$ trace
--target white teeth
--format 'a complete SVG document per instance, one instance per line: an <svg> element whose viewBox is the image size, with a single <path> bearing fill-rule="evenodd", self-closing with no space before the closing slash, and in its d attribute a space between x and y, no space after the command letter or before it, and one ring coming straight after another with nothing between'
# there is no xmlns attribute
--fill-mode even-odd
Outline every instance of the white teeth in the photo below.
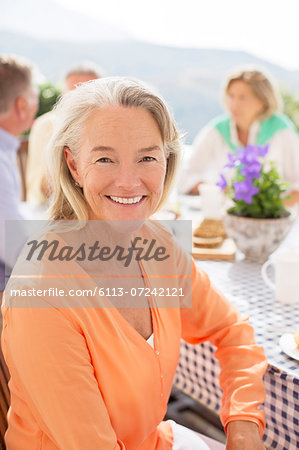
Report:
<svg viewBox="0 0 299 450"><path fill-rule="evenodd" d="M112 200L118 203L125 204L134 204L140 202L143 197L144 196L140 196L132 198L123 198L111 196L109 196Z"/></svg>

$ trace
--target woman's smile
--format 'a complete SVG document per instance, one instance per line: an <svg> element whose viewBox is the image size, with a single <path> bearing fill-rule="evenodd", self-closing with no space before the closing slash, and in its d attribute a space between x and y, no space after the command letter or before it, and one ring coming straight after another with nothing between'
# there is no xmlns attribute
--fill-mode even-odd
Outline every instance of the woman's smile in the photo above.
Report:
<svg viewBox="0 0 299 450"><path fill-rule="evenodd" d="M118 106L108 106L108 107L94 111L86 121L84 129L82 142L76 159L73 158L71 152L66 153L67 161L73 177L83 189L83 193L89 208L89 219L110 220L144 220L151 216L157 207L162 196L166 171L166 156L160 130L155 120L149 112L142 108L138 108Z"/></svg>
<svg viewBox="0 0 299 450"><path fill-rule="evenodd" d="M110 200L114 201L113 202L123 206L134 206L139 204L144 200L146 196L140 195L142 196L127 197L111 196L113 195L107 196L109 195L105 196Z"/></svg>

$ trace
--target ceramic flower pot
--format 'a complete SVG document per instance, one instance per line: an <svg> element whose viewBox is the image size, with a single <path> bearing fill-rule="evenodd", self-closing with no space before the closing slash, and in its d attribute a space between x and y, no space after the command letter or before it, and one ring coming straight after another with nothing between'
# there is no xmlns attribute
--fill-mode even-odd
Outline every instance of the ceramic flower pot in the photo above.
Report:
<svg viewBox="0 0 299 450"><path fill-rule="evenodd" d="M290 230L296 216L295 211L289 211L289 215L287 217L272 219L261 219L245 217L241 217L226 213L223 218L223 222L228 236L234 240L239 250L241 250L244 254L246 259L261 263L265 262L269 256L280 244Z"/></svg>

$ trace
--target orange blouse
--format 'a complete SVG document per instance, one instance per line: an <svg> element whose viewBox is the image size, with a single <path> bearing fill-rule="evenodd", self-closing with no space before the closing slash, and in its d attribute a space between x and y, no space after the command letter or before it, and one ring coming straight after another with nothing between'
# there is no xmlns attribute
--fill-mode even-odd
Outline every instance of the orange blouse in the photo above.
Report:
<svg viewBox="0 0 299 450"><path fill-rule="evenodd" d="M265 424L264 413L259 407L265 396L262 378L267 365L263 350L255 344L252 327L219 292L211 286L207 275L190 262L190 258L174 243L170 234L157 225L153 225L145 231L164 245L173 248L173 257L165 263L168 276L153 259L142 264L146 284L157 278L170 279L177 286L183 286L189 276L180 276L192 266L192 307L174 307L166 302L159 304L152 301L151 310L154 335L154 348L127 322L107 298L101 297L102 307L84 307L83 296L79 304L58 306L50 295L36 298L10 296L11 289L30 287L34 283L53 283L53 278L25 281L13 275L8 283L2 308L3 320L2 347L10 373L11 406L8 415L8 430L6 434L7 450L57 449L70 450L94 449L162 450L171 449L173 438L170 424L163 421L179 356L180 338L194 344L209 340L218 347L217 353L222 369L219 381L224 392L221 416L224 426L231 420L250 420L258 424L262 433ZM61 263L56 262L54 266L57 274L55 285L65 288L67 284L73 288L89 288L95 284L90 277L85 277L82 268L74 261L68 269L69 273L78 275L71 278L61 278ZM35 273L47 273L48 262L32 263L30 269Z"/></svg>

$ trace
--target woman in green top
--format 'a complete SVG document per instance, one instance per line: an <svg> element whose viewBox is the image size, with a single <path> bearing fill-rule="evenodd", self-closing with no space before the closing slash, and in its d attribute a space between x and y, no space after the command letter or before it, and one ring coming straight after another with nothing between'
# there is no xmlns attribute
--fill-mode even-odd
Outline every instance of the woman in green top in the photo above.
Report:
<svg viewBox="0 0 299 450"><path fill-rule="evenodd" d="M290 183L291 203L299 202L299 138L291 121L284 115L280 113L282 102L280 97L269 77L260 71L254 70L240 70L230 75L226 83L224 91L224 101L229 114L217 118L210 122L197 136L193 144L192 153L183 172L182 193L196 193L198 184L203 181L215 182L219 178L219 173L226 161L228 152L250 144L269 145L268 160L275 161L282 178Z"/></svg>

